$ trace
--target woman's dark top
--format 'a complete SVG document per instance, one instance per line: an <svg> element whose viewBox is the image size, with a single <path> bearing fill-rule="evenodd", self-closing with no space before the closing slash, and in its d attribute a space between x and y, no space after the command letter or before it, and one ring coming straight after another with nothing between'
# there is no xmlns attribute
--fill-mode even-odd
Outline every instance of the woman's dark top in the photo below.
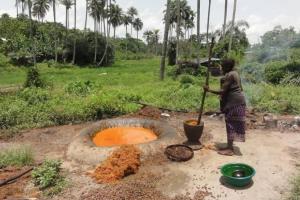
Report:
<svg viewBox="0 0 300 200"><path fill-rule="evenodd" d="M221 96L220 105L222 113L227 111L231 108L235 106L242 105L246 105L246 102L241 83L241 80L239 74L235 71L234 70L225 74L225 75L221 80L221 87L224 92Z"/></svg>

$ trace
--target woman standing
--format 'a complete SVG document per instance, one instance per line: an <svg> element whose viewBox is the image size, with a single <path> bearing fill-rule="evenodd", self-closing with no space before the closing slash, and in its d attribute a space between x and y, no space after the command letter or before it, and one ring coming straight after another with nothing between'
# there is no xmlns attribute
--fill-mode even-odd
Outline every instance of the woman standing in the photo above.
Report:
<svg viewBox="0 0 300 200"><path fill-rule="evenodd" d="M227 147L223 149L219 149L218 153L222 155L230 156L234 156L233 141L240 142L245 142L245 133L246 125L245 127L246 105L245 97L244 95L240 77L238 73L234 68L236 62L232 59L227 59L222 61L222 69L224 76L221 80L221 89L217 91L216 90L212 90L207 86L203 86L206 91L220 96L220 107L222 112L225 113L225 117L227 136Z"/></svg>

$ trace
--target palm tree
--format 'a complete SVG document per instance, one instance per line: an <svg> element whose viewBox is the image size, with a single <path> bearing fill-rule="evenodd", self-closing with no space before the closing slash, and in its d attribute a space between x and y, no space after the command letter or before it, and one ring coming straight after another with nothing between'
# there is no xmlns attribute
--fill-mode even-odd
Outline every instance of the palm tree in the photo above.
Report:
<svg viewBox="0 0 300 200"><path fill-rule="evenodd" d="M230 52L232 47L233 34L235 23L236 10L237 6L237 0L234 0L234 5L233 12L232 21L230 34L230 38L228 52Z"/></svg>
<svg viewBox="0 0 300 200"><path fill-rule="evenodd" d="M36 51L35 42L33 36L33 31L32 16L32 2L31 0L27 0L26 4L28 5L28 9L30 22L30 35L31 43L33 44L33 48L32 52L34 67L36 66Z"/></svg>
<svg viewBox="0 0 300 200"><path fill-rule="evenodd" d="M127 12L127 13L131 18L131 23L130 21L131 25L131 34L132 36L133 28L133 23L135 19L135 16L139 15L138 14L138 12L136 8L132 7L130 7Z"/></svg>
<svg viewBox="0 0 300 200"><path fill-rule="evenodd" d="M77 10L77 7L76 2L77 4L76 0L74 0L74 32L75 36L74 36L73 51L73 57L72 62L73 66L75 64L76 56L76 36L75 32L76 33L77 13L76 14Z"/></svg>
<svg viewBox="0 0 300 200"><path fill-rule="evenodd" d="M65 5L66 11L66 23L65 21L66 25L66 30L68 30L69 26L69 11L73 4L74 4L73 0L60 0L61 3L64 7Z"/></svg>
<svg viewBox="0 0 300 200"><path fill-rule="evenodd" d="M49 3L53 2L52 3L53 12L54 22L54 26L56 26L56 0L49 0ZM57 44L57 33L55 29L55 39L56 37L54 46L55 50L55 61L56 63L58 59Z"/></svg>
<svg viewBox="0 0 300 200"><path fill-rule="evenodd" d="M88 11L89 1L90 0L86 0L86 4L85 17L85 22L84 29L86 32L87 26Z"/></svg>
<svg viewBox="0 0 300 200"><path fill-rule="evenodd" d="M165 68L165 61L167 50L168 38L170 23L170 14L171 0L167 0L167 7L165 17L165 28L164 32L163 49L161 61L160 72L160 80L164 80Z"/></svg>
<svg viewBox="0 0 300 200"><path fill-rule="evenodd" d="M227 16L228 4L228 0L225 0L225 3L224 16L223 30L222 34L224 38L225 36L226 27L227 21Z"/></svg>
<svg viewBox="0 0 300 200"><path fill-rule="evenodd" d="M20 1L16 0L15 4L17 12L17 19L19 16L19 2Z"/></svg>
<svg viewBox="0 0 300 200"><path fill-rule="evenodd" d="M141 29L142 31L143 25L143 23L140 18L136 18L133 23L133 26L134 28L137 32L137 41L138 39L138 34Z"/></svg>
<svg viewBox="0 0 300 200"><path fill-rule="evenodd" d="M128 30L128 26L131 22L131 17L130 16L125 14L123 17L123 24L125 25L126 31L126 37L127 39Z"/></svg>
<svg viewBox="0 0 300 200"><path fill-rule="evenodd" d="M206 40L207 46L209 49L209 33L210 19L211 5L211 0L209 0L208 14L207 23L207 29Z"/></svg>
<svg viewBox="0 0 300 200"><path fill-rule="evenodd" d="M153 37L155 45L155 55L157 55L158 44L159 40L159 29L155 29L153 32Z"/></svg>
<svg viewBox="0 0 300 200"><path fill-rule="evenodd" d="M18 0L19 2L20 4L21 2L22 14L23 16L25 14L25 10L28 4L28 1L26 0ZM31 0L30 2L32 3Z"/></svg>
<svg viewBox="0 0 300 200"><path fill-rule="evenodd" d="M42 20L43 23L43 20L47 13L50 7L50 1L48 0L34 0L33 3L33 9L32 14L33 16L38 18L38 21Z"/></svg>
<svg viewBox="0 0 300 200"><path fill-rule="evenodd" d="M122 9L117 5L113 4L112 6L111 4L111 7L109 15L109 23L113 26L114 30L114 40L115 38L116 28L121 25L123 20L122 17Z"/></svg>
<svg viewBox="0 0 300 200"><path fill-rule="evenodd" d="M178 64L179 58L179 50L180 34L181 18L181 4L180 0L176 0L176 13L177 19L176 34L176 64Z"/></svg>
<svg viewBox="0 0 300 200"><path fill-rule="evenodd" d="M104 9L101 4L102 3L97 0L91 0L89 4L89 12L90 16L94 19L94 25L95 43L94 61L94 63L97 63L97 57L98 41L97 26L97 22L99 22L102 10L103 9Z"/></svg>
<svg viewBox="0 0 300 200"><path fill-rule="evenodd" d="M147 43L148 48L148 52L149 54L150 47L150 43L153 38L153 31L149 30L146 30L143 34L143 36L145 39Z"/></svg>
<svg viewBox="0 0 300 200"><path fill-rule="evenodd" d="M197 0L197 51L198 49L197 58L197 64L199 67L200 63L200 45L201 41L200 34L200 2L201 4L200 0Z"/></svg>

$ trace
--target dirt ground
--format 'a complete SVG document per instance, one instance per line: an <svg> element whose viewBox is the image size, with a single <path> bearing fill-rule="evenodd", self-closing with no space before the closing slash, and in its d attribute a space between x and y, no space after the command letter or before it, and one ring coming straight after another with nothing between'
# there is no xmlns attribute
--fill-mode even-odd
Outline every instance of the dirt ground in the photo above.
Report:
<svg viewBox="0 0 300 200"><path fill-rule="evenodd" d="M231 157L219 156L214 149L214 144L221 145L226 141L225 127L224 122L216 118L204 117L205 129L202 141L205 145L204 149L196 151L193 159L184 163L175 163L167 160L163 154L164 149L158 149L156 154L148 158L150 159L143 162L139 172L135 175L125 178L122 183L112 186L108 186L116 190L122 190L122 188L132 189L138 190L138 185L144 188L146 184L151 185L151 190L155 190L155 194L160 193L166 197L174 197L177 195L184 195L193 197L195 193L203 192L207 195L195 198L199 200L203 199L208 200L214 199L227 200L251 200L255 199L262 200L277 200L284 199L291 188L290 183L293 177L300 169L300 133L287 131L283 133L277 130L259 129L254 129L248 130L246 143L236 143L235 151L238 155ZM89 198L91 193L98 191L109 190L106 185L97 185L87 174L87 172L93 170L96 166L86 166L68 159L66 156L66 151L73 138L84 128L89 126L90 123L78 125L70 125L40 129L26 131L14 138L7 141L0 140L0 149L11 146L22 145L27 145L31 146L35 154L35 158L37 162L41 161L46 158L56 159L60 159L64 160L63 167L70 184L62 194L50 199L68 199L72 200L89 199L114 199L94 195L93 198ZM222 165L233 162L240 162L248 164L252 166L256 169L257 173L253 180L253 184L246 188L239 189L231 188L221 183L219 169ZM177 130L177 134L182 138L183 143L185 139L182 126L184 120L196 118L195 114L171 114L171 118L163 119ZM8 188L0 187L0 194L6 194L6 197L22 197L24 198L37 197L32 194L13 189L17 192L7 194L2 192ZM26 188L30 187L30 177L26 176L20 180L18 187ZM135 197L126 199L164 199L159 197L148 198L146 195L144 198L137 198L142 192L134 193ZM5 172L0 171L0 180ZM151 172L151 177L144 175ZM43 197L39 197L39 199L48 199Z"/></svg>

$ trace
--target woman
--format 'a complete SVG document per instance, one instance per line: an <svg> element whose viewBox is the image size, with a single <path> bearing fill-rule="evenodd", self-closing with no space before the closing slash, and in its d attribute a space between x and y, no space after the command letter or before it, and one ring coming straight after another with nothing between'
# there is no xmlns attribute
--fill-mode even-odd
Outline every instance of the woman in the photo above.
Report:
<svg viewBox="0 0 300 200"><path fill-rule="evenodd" d="M243 93L243 90L240 77L238 73L234 68L235 64L235 61L231 59L227 59L222 62L222 69L224 76L221 80L221 87L220 91L212 90L207 86L203 86L206 91L220 96L220 104L221 110L225 115L226 126L227 134L227 143L228 141L227 147L223 149L219 149L218 153L222 155L232 156L234 155L233 144L234 141L241 142L245 142L245 126L246 104L245 97Z"/></svg>

